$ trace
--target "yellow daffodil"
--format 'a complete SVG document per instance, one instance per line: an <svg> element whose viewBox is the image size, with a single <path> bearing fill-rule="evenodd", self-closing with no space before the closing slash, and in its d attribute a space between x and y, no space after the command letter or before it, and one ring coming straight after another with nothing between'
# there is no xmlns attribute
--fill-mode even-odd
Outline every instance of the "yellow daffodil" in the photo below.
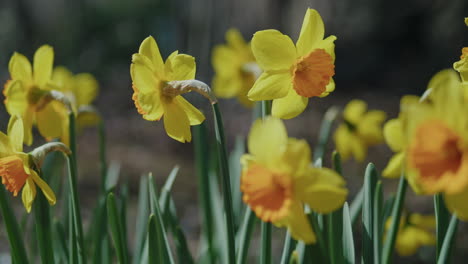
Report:
<svg viewBox="0 0 468 264"><path fill-rule="evenodd" d="M312 9L308 9L305 16L299 37L295 46L290 38L276 30L265 30L255 33L252 40L252 50L258 64L263 71L248 94L249 99L254 101L265 100L273 100L272 115L284 119L290 119L302 113L307 106L309 98L318 96L322 97L327 95L335 89L335 84L332 77L335 73L334 66L335 59L334 46L335 36L330 36L324 39L324 24L318 12Z"/></svg>
<svg viewBox="0 0 468 264"><path fill-rule="evenodd" d="M380 143L383 142L382 124L386 118L386 114L382 111L376 110L371 110L367 111L367 104L361 100L351 100L346 106L343 113L344 122L338 127L334 135L334 139L337 151L339 152L344 160L349 159L352 155L358 161L363 161L367 155L367 148Z"/></svg>
<svg viewBox="0 0 468 264"><path fill-rule="evenodd" d="M242 166L241 189L243 193L243 199L263 222L271 222L278 226L283 226L288 228L294 238L309 243L314 243L316 239L314 233L304 212L304 205L308 205L313 210L320 213L328 213L340 208L346 199L347 193L344 180L333 170L325 168L315 168L311 166L311 151L306 141L292 138L288 138L285 126L282 121L273 117L268 117L264 121L258 120L253 124L248 140L248 146L250 154L245 154L241 160Z"/></svg>
<svg viewBox="0 0 468 264"><path fill-rule="evenodd" d="M468 136L467 132L468 122L465 117L468 113L468 106L464 98L465 92L461 83L457 78L448 77L444 79L431 89L427 102L412 105L408 110L407 135L408 146L407 151L406 172L416 183L424 194L431 194L442 193L446 204L449 210L457 215L461 220L468 220L468 206L466 202L468 198Z"/></svg>
<svg viewBox="0 0 468 264"><path fill-rule="evenodd" d="M44 180L41 179L35 170L31 168L32 165L31 156L23 152L23 138L24 134L23 121L15 116L11 117L8 127L8 136L1 132L0 133L0 176L5 187L9 191L15 196L22 190L22 200L27 212L31 212L31 207L36 195L36 185L38 185L51 205L56 204L56 198L54 193Z"/></svg>
<svg viewBox="0 0 468 264"><path fill-rule="evenodd" d="M468 102L468 47L464 47L462 50L462 53L460 57L460 60L454 63L453 66L455 70L459 72L461 79L463 85L465 90L465 98Z"/></svg>
<svg viewBox="0 0 468 264"><path fill-rule="evenodd" d="M408 216L404 215L401 217L399 228L396 239L395 246L398 255L403 256L410 256L416 254L419 249L423 246L432 246L436 244L436 238L434 234L436 224L434 215L423 215L414 213ZM391 218L389 218L386 223L385 228L387 232L389 228L390 230L391 222Z"/></svg>
<svg viewBox="0 0 468 264"><path fill-rule="evenodd" d="M23 119L24 125L24 143L28 145L32 145L32 127L33 123L37 123L40 134L46 138L56 138L62 136L62 123L65 122L63 113L67 113L67 109L63 103L52 99L46 95L54 88L50 80L52 71L54 55L52 47L44 45L37 50L34 56L34 62L33 67L25 56L18 53L14 53L9 62L9 70L11 78L6 84L3 92L6 98L5 105L7 110L10 115L18 115Z"/></svg>
<svg viewBox="0 0 468 264"><path fill-rule="evenodd" d="M216 96L222 98L228 98L237 97L240 103L247 107L252 107L254 102L249 100L247 97L248 92L261 72L256 63L250 47L250 44L245 42L240 32L236 29L229 29L226 34L226 39L227 43L223 45L218 45L214 48L212 56L212 63L215 73L212 84L213 90Z"/></svg>
<svg viewBox="0 0 468 264"><path fill-rule="evenodd" d="M171 84L172 81L193 80L195 77L196 66L194 57L184 54L178 54L178 51L173 52L164 63L155 40L150 36L141 43L138 53L134 54L132 58L132 62L130 70L133 83L133 87L134 93L132 98L139 113L147 120L151 121L160 120L164 115L164 126L167 133L170 137L181 142L191 142L191 137L190 126L199 124L204 121L205 117L200 111L182 97L180 94L191 90L178 89Z"/></svg>
<svg viewBox="0 0 468 264"><path fill-rule="evenodd" d="M91 104L95 99L98 93L98 88L99 88L97 80L89 73L81 73L74 75L67 69L61 66L54 68L52 75L52 81L57 89L65 95L70 102L74 112L76 113L77 128L80 130L87 126L96 126L100 120L100 117ZM69 126L69 122L67 118L63 125L62 141L67 145L69 140L68 138L69 134L68 130Z"/></svg>

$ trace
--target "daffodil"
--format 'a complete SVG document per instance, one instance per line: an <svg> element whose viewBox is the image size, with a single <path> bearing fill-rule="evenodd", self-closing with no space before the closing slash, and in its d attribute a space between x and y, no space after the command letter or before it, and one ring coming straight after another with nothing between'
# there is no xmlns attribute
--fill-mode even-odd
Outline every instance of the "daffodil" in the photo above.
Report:
<svg viewBox="0 0 468 264"><path fill-rule="evenodd" d="M1 146L0 151L0 176L2 179L2 183L8 191L12 192L15 197L22 189L22 200L27 212L30 212L32 204L36 196L36 185L41 189L50 204L52 205L56 203L56 198L54 193L44 180L41 179L36 171L32 167L32 158L30 155L23 152L23 143L24 131L22 119L12 115L8 127L8 136L1 132L0 133L0 142Z"/></svg>
<svg viewBox="0 0 468 264"><path fill-rule="evenodd" d="M403 215L401 219L396 239L395 246L397 253L401 256L410 256L416 254L419 249L423 246L432 246L436 244L436 239L434 233L436 224L434 215L423 215L414 213L409 215ZM390 227L391 223L391 218L389 218L386 223L385 228L387 232Z"/></svg>
<svg viewBox="0 0 468 264"><path fill-rule="evenodd" d="M249 154L245 154L241 159L242 166L241 189L243 193L243 199L263 222L270 222L281 227L287 227L294 238L309 243L313 243L317 240L304 211L304 205L308 205L313 210L320 213L329 213L341 207L346 199L347 193L344 180L333 170L325 168L314 168L311 164L311 151L306 141L292 138L288 138L285 126L280 119L268 117L264 120L255 121L250 132L248 140Z"/></svg>
<svg viewBox="0 0 468 264"><path fill-rule="evenodd" d="M95 99L98 93L98 88L99 88L97 80L89 73L81 73L74 75L66 68L62 66L59 66L54 68L52 75L52 81L58 91L62 92L68 99L73 109L73 112L76 113L77 128L80 130L87 126L96 126L100 120L100 117L92 105L92 103ZM69 142L68 136L69 122L67 118L63 125L62 142L64 142L67 146Z"/></svg>
<svg viewBox="0 0 468 264"><path fill-rule="evenodd" d="M138 111L146 120L153 121L159 120L164 116L164 126L167 133L171 138L181 142L191 142L191 137L190 126L197 125L204 121L205 117L200 111L182 97L181 94L190 91L193 87L184 86L184 83L176 81L193 80L195 77L196 66L194 57L184 54L178 54L178 50L174 52L163 62L158 46L154 38L150 36L143 41L140 46L139 52L133 55L132 62L130 70L133 83L133 87L134 93L132 98Z"/></svg>
<svg viewBox="0 0 468 264"><path fill-rule="evenodd" d="M369 147L383 142L382 124L387 116L383 111L377 110L367 110L367 104L361 100L351 100L346 106L343 113L344 122L338 127L334 135L334 139L337 151L339 152L344 160L349 159L352 155L357 161L362 161L366 158L368 146Z"/></svg>
<svg viewBox="0 0 468 264"><path fill-rule="evenodd" d="M9 70L11 78L6 84L3 92L5 96L5 105L7 110L10 115L18 115L23 119L24 125L24 144L31 145L33 140L32 133L32 127L35 122L37 124L40 134L46 138L56 138L62 136L62 123L65 122L64 115L68 111L65 105L61 102L54 100L50 97L51 91L55 88L51 84L51 77L54 55L52 47L44 45L37 50L34 56L34 62L33 67L25 56L15 52L11 58L9 64Z"/></svg>
<svg viewBox="0 0 468 264"><path fill-rule="evenodd" d="M462 53L460 57L460 60L454 63L453 66L454 69L459 72L463 85L467 91L465 91L465 97L468 101L468 47L464 47L462 50Z"/></svg>
<svg viewBox="0 0 468 264"><path fill-rule="evenodd" d="M468 106L464 98L465 91L459 79L453 78L447 78L432 88L429 94L428 101L413 105L408 109L407 130L406 136L408 144L406 166L406 172L415 182L424 194L443 194L445 202L449 210L457 215L461 220L468 220L468 206L466 202L468 198L468 136L467 132L468 122L465 117L468 113Z"/></svg>
<svg viewBox="0 0 468 264"><path fill-rule="evenodd" d="M261 71L256 63L249 44L243 38L240 32L236 29L231 28L226 33L226 39L227 43L222 45L217 45L213 50L212 59L212 63L215 73L212 84L213 90L216 96L220 98L228 98L237 97L240 103L247 107L251 107L255 103L247 98L247 93L253 85L255 81L261 73Z"/></svg>
<svg viewBox="0 0 468 264"><path fill-rule="evenodd" d="M254 101L265 100L273 100L272 109L272 115L284 119L290 119L302 113L307 106L309 98L326 96L335 89L335 84L332 78L335 73L334 65L335 59L334 46L335 36L330 36L324 39L324 24L318 12L312 9L308 9L304 18L299 37L295 46L290 38L276 30L264 30L255 33L252 40L252 51L259 66L264 71L251 89L248 94L249 99Z"/></svg>

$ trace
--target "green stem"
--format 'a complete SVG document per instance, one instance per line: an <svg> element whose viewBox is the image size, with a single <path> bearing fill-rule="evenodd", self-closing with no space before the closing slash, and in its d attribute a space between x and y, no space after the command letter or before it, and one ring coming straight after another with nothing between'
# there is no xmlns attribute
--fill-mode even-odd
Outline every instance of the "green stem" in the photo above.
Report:
<svg viewBox="0 0 468 264"><path fill-rule="evenodd" d="M323 158L325 151L325 149L329 139L330 133L334 120L338 117L339 111L339 109L335 106L333 106L328 109L324 115L320 128L318 142L316 149L315 147L314 158L316 159Z"/></svg>
<svg viewBox="0 0 468 264"><path fill-rule="evenodd" d="M262 111L262 118L266 118L264 117L271 115L271 112L272 102L268 100L266 101L262 101L261 109Z"/></svg>
<svg viewBox="0 0 468 264"><path fill-rule="evenodd" d="M7 198L4 186L0 186L0 208L7 233L9 242L11 249L12 263L29 263L28 260L23 240L20 231L17 220Z"/></svg>
<svg viewBox="0 0 468 264"><path fill-rule="evenodd" d="M256 219L255 215L250 208L246 208L245 213L244 219L241 230L240 229L240 234L238 246L237 260L237 264L242 264L246 263L247 255L250 244L251 237L254 226L257 218Z"/></svg>
<svg viewBox="0 0 468 264"><path fill-rule="evenodd" d="M228 263L233 264L235 263L235 242L232 200L229 171L224 134L222 117L217 103L212 104L214 116L215 129L217 146L218 159L222 182L224 198L224 204L226 223L226 229L228 237L227 241L228 255Z"/></svg>
<svg viewBox="0 0 468 264"><path fill-rule="evenodd" d="M443 264L450 263L450 253L454 243L454 239L456 231L458 225L458 221L456 216L454 213L451 218L450 223L446 231L446 233L439 255L437 259L437 264Z"/></svg>
<svg viewBox="0 0 468 264"><path fill-rule="evenodd" d="M85 251L83 237L83 229L81 219L80 206L77 187L77 170L76 155L77 151L76 144L76 133L75 118L74 113L70 113L69 116L70 149L72 153L68 156L69 179L70 192L72 205L71 211L72 209L73 222L75 226L76 236L78 244L78 253L80 257L80 261L83 263L86 263Z"/></svg>
<svg viewBox="0 0 468 264"><path fill-rule="evenodd" d="M293 240L289 231L286 232L285 238L282 255L280 263L282 264L286 264L288 263L295 246L296 246L296 241Z"/></svg>
<svg viewBox="0 0 468 264"><path fill-rule="evenodd" d="M397 195L393 207L391 217L391 224L390 229L387 233L382 252L382 263L385 264L391 263L391 258L395 243L398 230L404 201L407 187L407 181L404 175L402 175L398 186Z"/></svg>
<svg viewBox="0 0 468 264"><path fill-rule="evenodd" d="M99 140L99 152L100 164L101 184L101 190L104 195L105 192L105 185L107 173L106 151L106 140L105 125L103 120L102 119L98 126Z"/></svg>
<svg viewBox="0 0 468 264"><path fill-rule="evenodd" d="M35 219L36 235L40 254L42 263L54 263L54 255L53 248L50 243L53 241L52 236L51 224L50 215L50 206L42 192L39 192L37 196L36 201L34 205L34 215ZM43 173L39 172L41 178L43 178L42 174Z"/></svg>
<svg viewBox="0 0 468 264"><path fill-rule="evenodd" d="M272 230L271 223L267 222L262 222L261 225L262 243L261 241L262 246L261 250L260 261L261 264L271 264L271 232Z"/></svg>
<svg viewBox="0 0 468 264"><path fill-rule="evenodd" d="M434 205L436 221L436 244L437 248L436 255L436 259L439 259L439 255L441 251L442 245L446 234L449 221L450 214L447 209L443 200L443 196L441 194L437 194L435 195L434 196Z"/></svg>

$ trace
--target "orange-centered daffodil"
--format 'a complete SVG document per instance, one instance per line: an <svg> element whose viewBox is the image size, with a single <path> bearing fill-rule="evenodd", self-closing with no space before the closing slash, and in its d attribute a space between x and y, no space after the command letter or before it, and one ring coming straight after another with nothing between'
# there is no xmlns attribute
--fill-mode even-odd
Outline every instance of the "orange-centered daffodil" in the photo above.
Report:
<svg viewBox="0 0 468 264"><path fill-rule="evenodd" d="M332 78L335 73L334 66L335 58L334 47L335 36L330 36L324 39L324 23L318 12L312 9L308 9L305 16L299 37L295 46L290 38L276 30L264 30L255 33L252 40L252 50L258 64L263 71L248 94L249 99L254 101L267 100L273 100L272 115L284 119L290 119L303 112L308 103L308 99L312 97L322 97L327 95L335 89L335 84Z"/></svg>
<svg viewBox="0 0 468 264"><path fill-rule="evenodd" d="M344 180L333 170L325 168L314 168L311 164L311 151L306 141L292 138L288 138L285 126L280 119L268 117L264 120L257 120L253 125L249 135L248 142L249 154L245 154L241 160L243 167L241 181L241 189L243 193L243 199L263 222L271 222L278 226L283 226L288 228L294 238L309 243L314 243L316 238L304 211L304 206L307 205L313 210L320 213L328 213L340 208L346 199L347 193Z"/></svg>
<svg viewBox="0 0 468 264"><path fill-rule="evenodd" d="M15 197L22 189L22 200L27 212L31 211L32 204L36 195L36 183L44 194L50 204L53 205L56 203L56 198L54 193L47 183L43 181L32 167L32 158L27 154L23 152L23 139L24 133L23 122L20 117L12 116L8 126L8 136L1 132L0 133L0 176L2 179L2 183L8 191L12 192Z"/></svg>
<svg viewBox="0 0 468 264"><path fill-rule="evenodd" d="M262 72L256 63L250 47L250 43L246 43L241 34L237 29L231 28L226 33L226 39L227 43L222 45L218 45L213 49L212 60L212 64L215 71L215 75L213 78L212 87L216 96L220 98L228 98L237 97L240 103L247 107L253 106L253 102L248 99L247 94L253 85L255 81Z"/></svg>
<svg viewBox="0 0 468 264"><path fill-rule="evenodd" d="M199 124L204 121L205 117L200 111L182 97L181 94L190 90L179 89L170 83L174 81L193 80L195 77L196 66L194 57L184 54L178 54L178 50L174 52L163 62L158 46L154 38L150 36L143 41L140 46L139 52L133 55L130 69L134 93L132 98L139 113L147 120L152 121L159 120L164 116L164 126L167 133L170 137L183 143L191 140L190 126Z"/></svg>
<svg viewBox="0 0 468 264"><path fill-rule="evenodd" d="M51 77L54 55L52 47L45 45L39 48L35 53L33 67L25 56L15 52L11 58L9 64L10 79L6 84L3 92L5 96L5 105L7 110L10 115L18 115L23 119L24 125L24 144L31 145L33 140L32 133L32 127L33 123L37 123L40 134L46 138L56 138L62 136L62 124L67 118L68 111L65 105L61 102L53 100L47 94L55 88L51 83Z"/></svg>

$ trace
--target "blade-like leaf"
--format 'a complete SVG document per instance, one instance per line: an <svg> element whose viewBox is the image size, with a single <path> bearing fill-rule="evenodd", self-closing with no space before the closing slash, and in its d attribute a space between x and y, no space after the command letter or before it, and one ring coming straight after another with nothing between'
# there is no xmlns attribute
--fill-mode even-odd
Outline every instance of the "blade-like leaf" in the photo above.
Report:
<svg viewBox="0 0 468 264"><path fill-rule="evenodd" d="M454 244L454 239L456 231L458 225L458 221L456 216L454 213L451 218L450 223L447 229L445 237L437 260L437 264L442 264L449 263L449 259L451 250Z"/></svg>
<svg viewBox="0 0 468 264"><path fill-rule="evenodd" d="M126 264L128 261L125 243L123 234L123 230L121 220L119 217L119 213L118 211L114 194L112 192L107 195L107 203L108 221L111 232L115 250L116 250L118 261L122 264Z"/></svg>
<svg viewBox="0 0 468 264"><path fill-rule="evenodd" d="M354 264L355 262L355 253L353 235L352 225L351 218L350 216L348 203L346 202L343 208L343 237L342 239L344 263L349 264Z"/></svg>
<svg viewBox="0 0 468 264"><path fill-rule="evenodd" d="M366 169L364 181L364 194L362 212L363 241L362 242L362 264L374 263L374 250L373 246L374 230L373 226L374 206L374 196L377 179L377 173L373 164L371 162Z"/></svg>

